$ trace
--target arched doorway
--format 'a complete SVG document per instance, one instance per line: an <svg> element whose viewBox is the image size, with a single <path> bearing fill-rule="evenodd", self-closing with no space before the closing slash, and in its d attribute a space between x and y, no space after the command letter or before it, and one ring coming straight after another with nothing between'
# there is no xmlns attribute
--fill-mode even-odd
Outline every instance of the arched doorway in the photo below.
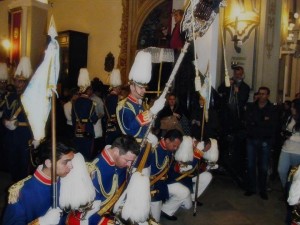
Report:
<svg viewBox="0 0 300 225"><path fill-rule="evenodd" d="M138 48L138 41L140 32L143 25L145 21L154 9L160 5L166 2L171 2L167 0L139 0L135 1L127 0L122 0L123 8L122 22L121 31L121 50L118 61L118 66L120 69L123 83L126 83L128 80L128 75L129 71L134 59L134 57Z"/></svg>

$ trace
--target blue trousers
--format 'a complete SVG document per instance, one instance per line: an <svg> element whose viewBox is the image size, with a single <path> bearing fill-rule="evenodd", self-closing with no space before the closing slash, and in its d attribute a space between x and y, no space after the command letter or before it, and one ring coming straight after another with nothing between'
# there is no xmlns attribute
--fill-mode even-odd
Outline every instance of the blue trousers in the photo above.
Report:
<svg viewBox="0 0 300 225"><path fill-rule="evenodd" d="M260 192L266 192L267 188L267 179L270 157L271 145L271 141L270 139L252 138L247 138L247 166L248 184L246 188L247 190L252 192L256 192L257 185Z"/></svg>

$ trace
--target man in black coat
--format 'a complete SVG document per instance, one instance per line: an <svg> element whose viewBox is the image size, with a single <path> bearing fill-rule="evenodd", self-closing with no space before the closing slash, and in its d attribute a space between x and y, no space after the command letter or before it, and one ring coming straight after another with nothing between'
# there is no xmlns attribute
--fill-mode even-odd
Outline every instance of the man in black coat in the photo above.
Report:
<svg viewBox="0 0 300 225"><path fill-rule="evenodd" d="M258 188L261 199L268 200L267 189L267 176L270 158L271 148L275 135L278 118L278 115L274 106L269 100L270 90L266 87L260 87L258 91L259 95L258 100L252 103L247 105L245 117L247 136L247 184L246 189L245 196L250 196L256 193L256 185L258 182Z"/></svg>

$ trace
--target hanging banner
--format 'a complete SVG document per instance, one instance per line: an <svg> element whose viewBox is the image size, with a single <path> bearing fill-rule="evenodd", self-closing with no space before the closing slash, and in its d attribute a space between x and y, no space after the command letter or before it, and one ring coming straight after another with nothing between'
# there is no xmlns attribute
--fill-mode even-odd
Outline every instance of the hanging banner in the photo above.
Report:
<svg viewBox="0 0 300 225"><path fill-rule="evenodd" d="M12 45L11 52L11 60L10 60L13 65L17 65L20 59L21 45L21 25L22 11L20 8L19 10L15 10L11 12L11 26L10 35Z"/></svg>

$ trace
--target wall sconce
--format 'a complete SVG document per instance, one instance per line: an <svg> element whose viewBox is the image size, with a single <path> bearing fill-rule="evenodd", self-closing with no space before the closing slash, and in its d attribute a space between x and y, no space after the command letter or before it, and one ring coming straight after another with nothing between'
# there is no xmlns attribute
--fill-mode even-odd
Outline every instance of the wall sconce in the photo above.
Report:
<svg viewBox="0 0 300 225"><path fill-rule="evenodd" d="M11 46L11 42L7 39L3 39L1 45L2 43L2 45L6 51L10 51L9 50Z"/></svg>
<svg viewBox="0 0 300 225"><path fill-rule="evenodd" d="M11 44L10 40L7 38L0 38L0 42L2 50L2 57L4 57L7 62L5 63L9 63L9 58L10 54Z"/></svg>
<svg viewBox="0 0 300 225"><path fill-rule="evenodd" d="M232 4L231 9L229 16L226 16L224 23L226 30L230 33L231 39L234 43L234 47L237 53L240 53L242 44L246 42L246 41L250 36L251 32L259 25L259 15L258 11L254 8L250 8L242 7L238 4Z"/></svg>

